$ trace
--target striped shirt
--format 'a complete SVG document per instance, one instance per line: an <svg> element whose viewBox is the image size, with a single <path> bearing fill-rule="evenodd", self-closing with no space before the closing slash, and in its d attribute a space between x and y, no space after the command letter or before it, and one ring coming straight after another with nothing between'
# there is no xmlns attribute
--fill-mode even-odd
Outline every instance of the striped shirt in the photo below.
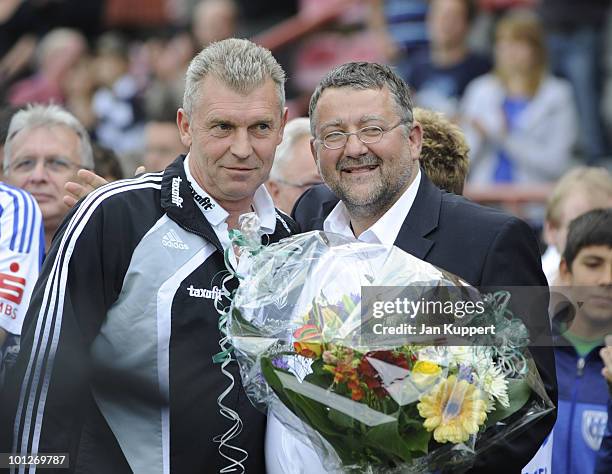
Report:
<svg viewBox="0 0 612 474"><path fill-rule="evenodd" d="M23 190L0 182L0 327L12 334L19 335L34 285L39 273L44 253L44 229L40 209L32 196Z"/></svg>

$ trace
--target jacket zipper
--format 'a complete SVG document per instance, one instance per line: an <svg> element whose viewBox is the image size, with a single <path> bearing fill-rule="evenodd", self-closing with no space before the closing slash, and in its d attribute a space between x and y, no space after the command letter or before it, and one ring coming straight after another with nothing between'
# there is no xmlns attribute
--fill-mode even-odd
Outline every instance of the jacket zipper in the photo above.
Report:
<svg viewBox="0 0 612 474"><path fill-rule="evenodd" d="M572 474L571 454L572 440L571 434L573 431L573 426L575 410L580 380L582 379L585 365L585 357L579 357L576 364L576 371L575 382L573 387L569 421L568 432L568 444L566 449L567 455L567 473Z"/></svg>

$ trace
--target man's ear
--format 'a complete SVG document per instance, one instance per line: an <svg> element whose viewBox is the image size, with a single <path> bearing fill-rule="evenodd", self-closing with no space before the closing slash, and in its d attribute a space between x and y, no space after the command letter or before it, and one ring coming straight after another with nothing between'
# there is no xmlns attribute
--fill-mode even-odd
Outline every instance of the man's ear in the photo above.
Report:
<svg viewBox="0 0 612 474"><path fill-rule="evenodd" d="M423 132L422 126L419 122L415 120L412 124L408 139L410 146L411 156L415 162L416 161L419 160L422 146Z"/></svg>
<svg viewBox="0 0 612 474"><path fill-rule="evenodd" d="M177 125L179 129L180 137L181 141L186 148L190 149L192 142L192 138L190 130L190 121L189 117L186 112L183 108L179 108L177 112Z"/></svg>
<svg viewBox="0 0 612 474"><path fill-rule="evenodd" d="M281 126L279 132L279 139L277 145L281 143L284 136L284 129L286 124L288 120L288 109L289 108L285 107L281 118Z"/></svg>
<svg viewBox="0 0 612 474"><path fill-rule="evenodd" d="M316 139L315 138L311 138L310 141L310 147L311 153L315 162L317 165L318 167L318 161L315 144Z"/></svg>

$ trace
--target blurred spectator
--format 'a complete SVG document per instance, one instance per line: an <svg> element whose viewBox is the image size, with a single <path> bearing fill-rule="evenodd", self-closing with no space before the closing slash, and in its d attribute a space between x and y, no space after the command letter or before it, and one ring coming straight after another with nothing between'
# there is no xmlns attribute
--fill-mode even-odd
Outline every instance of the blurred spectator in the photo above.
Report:
<svg viewBox="0 0 612 474"><path fill-rule="evenodd" d="M180 32L165 40L156 39L148 42L149 59L152 76L144 95L146 115L149 118L159 117L166 114L170 110L174 111L181 106L184 89L184 78L187 67L194 55L207 45L212 42L235 36L239 11L234 0L200 0L192 6L183 4L183 8L188 8L193 12L190 16L191 34L185 31Z"/></svg>
<svg viewBox="0 0 612 474"><path fill-rule="evenodd" d="M580 131L579 142L581 151L590 164L610 153L606 146L601 110L603 81L604 33L605 24L611 4L610 0L582 0L578 3L574 0L541 0L539 9L547 34L547 39L552 70L570 81L574 89L580 122Z"/></svg>
<svg viewBox="0 0 612 474"><path fill-rule="evenodd" d="M319 16L328 8L341 13L335 22L322 31L318 31L305 38L298 50L292 53L295 71L292 78L291 85L298 93L309 97L321 79L331 69L341 64L351 61L368 61L385 62L385 52L380 39L380 28L365 28L371 12L365 3L355 0L300 0L300 16L306 18Z"/></svg>
<svg viewBox="0 0 612 474"><path fill-rule="evenodd" d="M98 175L102 177L108 182L112 182L121 179L123 179L124 175L120 162L116 154L110 149L96 144L92 144L93 157L94 163L94 172Z"/></svg>
<svg viewBox="0 0 612 474"><path fill-rule="evenodd" d="M65 80L61 84L63 93L65 98L64 103L65 107L79 120L88 131L93 132L97 123L97 119L93 109L93 98L96 87L97 81L93 58L89 56L84 56L67 72Z"/></svg>
<svg viewBox="0 0 612 474"><path fill-rule="evenodd" d="M262 31L273 26L285 19L298 13L298 4L305 0L235 0L241 13L242 23L239 28L248 36Z"/></svg>
<svg viewBox="0 0 612 474"><path fill-rule="evenodd" d="M265 183L276 206L285 213L290 214L297 199L308 189L316 184L322 183L310 146L311 135L309 118L296 118L286 123L282 142L277 148L269 180Z"/></svg>
<svg viewBox="0 0 612 474"><path fill-rule="evenodd" d="M407 82L415 91L415 101L418 105L442 112L451 117L456 115L459 102L468 83L475 78L491 70L491 62L486 57L470 52L468 48L467 39L475 12L472 0L431 0L427 20L427 24L430 42L429 50L418 55L413 61L413 65L406 77Z"/></svg>
<svg viewBox="0 0 612 474"><path fill-rule="evenodd" d="M236 3L232 0L201 0L195 7L193 12L192 31L198 51L209 44L213 42L229 38L235 36L237 30L238 10Z"/></svg>
<svg viewBox="0 0 612 474"><path fill-rule="evenodd" d="M71 68L77 63L87 50L86 40L82 34L75 30L64 28L58 28L50 32L42 39L37 48L37 69L34 75L18 82L12 87L9 93L9 101L14 105L22 105L28 103L56 103L61 104L65 101L62 89L62 84Z"/></svg>
<svg viewBox="0 0 612 474"><path fill-rule="evenodd" d="M169 111L175 112L182 104L184 89L184 78L187 67L195 52L192 37L187 33L180 33L166 40L152 40L147 43L148 58L152 76L144 94L146 116L149 118L167 115ZM173 115L172 122L176 121Z"/></svg>
<svg viewBox="0 0 612 474"><path fill-rule="evenodd" d="M21 77L25 74L32 58L39 38L55 28L64 27L76 29L90 39L98 34L102 21L105 0L1 0L0 5L0 85L5 86L16 78Z"/></svg>
<svg viewBox="0 0 612 474"><path fill-rule="evenodd" d="M428 0L371 0L371 12L368 18L368 26L377 36L386 61L397 61L400 65L400 70L403 70L411 64L412 55L417 52L425 50L428 42L428 35L426 29L426 17L428 6Z"/></svg>
<svg viewBox="0 0 612 474"><path fill-rule="evenodd" d="M421 166L427 175L436 186L449 192L461 195L469 168L469 149L463 133L459 127L448 120L441 114L430 110L419 108L413 108L414 120L421 124L423 130L422 145L420 157Z"/></svg>
<svg viewBox="0 0 612 474"><path fill-rule="evenodd" d="M612 207L612 176L605 168L577 167L566 173L558 182L552 191L548 200L544 228L544 239L548 247L542 258L542 266L547 278L549 285L558 284L559 263L565 248L569 223L577 217L593 209Z"/></svg>
<svg viewBox="0 0 612 474"><path fill-rule="evenodd" d="M145 151L143 159L143 164L147 172L163 171L179 154L186 154L188 150L181 141L179 131L175 121L160 121L155 120L147 122L145 129Z"/></svg>
<svg viewBox="0 0 612 474"><path fill-rule="evenodd" d="M125 40L116 33L109 32L101 36L98 40L96 48L95 71L96 77L100 86L93 96L93 110L97 119L96 134L98 142L120 154L142 149L143 120L144 114L139 85L129 70L128 46Z"/></svg>
<svg viewBox="0 0 612 474"><path fill-rule="evenodd" d="M557 419L553 432L553 452L552 473L557 474L569 474L594 473L596 454L602 441L606 425L608 393L606 383L601 375L604 365L599 353L605 337L612 329L612 208L592 210L570 222L566 246L560 268L561 281L567 286L572 304L561 310L555 317L571 321L568 329L557 338L555 350L556 368L559 392Z"/></svg>
<svg viewBox="0 0 612 474"><path fill-rule="evenodd" d="M9 126L11 119L14 114L18 109L11 106L5 106L0 108L0 181L2 181L4 172L3 170L4 154L4 148L8 133Z"/></svg>
<svg viewBox="0 0 612 474"><path fill-rule="evenodd" d="M93 170L93 153L87 132L73 115L57 105L34 105L18 112L12 117L5 147L4 174L7 182L31 193L38 203L42 212L45 229L45 241L47 250L54 234L68 211L68 207L63 203L64 186L69 180L74 180L76 171L81 167Z"/></svg>
<svg viewBox="0 0 612 474"><path fill-rule="evenodd" d="M577 121L570 84L549 74L546 65L546 55L542 30L537 18L527 12L515 12L507 15L497 25L495 43L495 68L493 72L477 78L468 85L461 106L462 118L471 152L471 169L468 181L474 183L511 182L522 183L555 181L569 166L577 133Z"/></svg>

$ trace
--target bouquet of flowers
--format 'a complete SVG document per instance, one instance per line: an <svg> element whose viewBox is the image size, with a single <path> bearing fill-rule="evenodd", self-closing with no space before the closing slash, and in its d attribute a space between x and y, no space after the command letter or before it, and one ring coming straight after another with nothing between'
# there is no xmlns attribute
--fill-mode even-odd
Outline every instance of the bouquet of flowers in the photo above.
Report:
<svg viewBox="0 0 612 474"><path fill-rule="evenodd" d="M525 325L508 311L509 294L483 295L456 277L393 247L362 243L333 234L312 231L261 249L251 259L234 296L226 329L240 367L243 384L252 403L264 411L281 403L283 410L273 409L277 418L297 437L312 445L329 471L382 472L429 472L445 468L457 472L470 466L478 449L483 449L553 409L527 347L529 340ZM468 307L478 309L471 312L463 311Z"/></svg>

